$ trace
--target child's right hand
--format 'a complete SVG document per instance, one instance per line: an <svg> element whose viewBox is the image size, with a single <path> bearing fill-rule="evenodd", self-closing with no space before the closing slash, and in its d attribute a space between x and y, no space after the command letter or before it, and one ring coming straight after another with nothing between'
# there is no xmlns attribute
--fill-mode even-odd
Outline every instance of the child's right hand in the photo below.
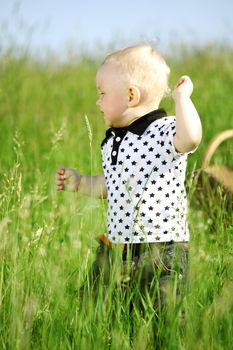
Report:
<svg viewBox="0 0 233 350"><path fill-rule="evenodd" d="M57 190L61 191L62 190L70 191L74 192L79 190L78 189L81 179L81 176L75 169L69 168L61 167L57 169L56 180L56 186Z"/></svg>

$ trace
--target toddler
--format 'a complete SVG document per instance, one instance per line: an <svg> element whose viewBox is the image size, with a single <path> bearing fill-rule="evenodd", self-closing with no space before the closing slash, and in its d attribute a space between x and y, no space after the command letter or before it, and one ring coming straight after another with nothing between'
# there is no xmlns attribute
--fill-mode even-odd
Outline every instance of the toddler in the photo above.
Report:
<svg viewBox="0 0 233 350"><path fill-rule="evenodd" d="M189 236L187 221L187 199L184 185L187 155L195 151L201 140L202 132L201 123L197 112L190 98L193 88L192 82L188 76L182 76L178 81L173 91L172 95L175 102L176 116L167 116L164 109L159 108L159 104L168 91L169 68L161 55L149 45L135 45L108 55L97 71L96 82L99 97L96 103L100 110L109 128L101 145L103 174L95 176L82 176L75 169L60 167L57 172L57 190L78 191L82 194L93 195L100 198L107 198L108 202L107 229L105 234L100 237L100 244L92 271L92 276L95 282L103 270L109 271L111 251L116 247L121 250L123 264L129 257L131 269L129 281L140 275L140 289L142 293L149 289L153 294L158 284L159 299L163 302L166 281L170 278L172 270L178 277L185 273ZM158 299L153 295L155 308Z"/></svg>

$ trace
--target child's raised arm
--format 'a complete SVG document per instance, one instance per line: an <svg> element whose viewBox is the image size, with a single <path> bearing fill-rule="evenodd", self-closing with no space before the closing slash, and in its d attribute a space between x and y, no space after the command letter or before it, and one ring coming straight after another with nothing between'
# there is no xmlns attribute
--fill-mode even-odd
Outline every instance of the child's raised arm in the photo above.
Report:
<svg viewBox="0 0 233 350"><path fill-rule="evenodd" d="M80 194L92 196L98 198L107 198L107 191L105 179L104 175L102 174L95 176L83 176L78 173L75 169L70 168L60 167L57 171L56 184L57 190L61 191L62 190L77 192L77 190Z"/></svg>
<svg viewBox="0 0 233 350"><path fill-rule="evenodd" d="M174 137L174 145L177 150L182 153L189 152L196 148L199 144L201 140L202 136L202 129L200 119L195 107L190 98L193 90L193 85L191 79L187 76L182 76L178 81L173 91L172 95L175 101L176 107L176 134Z"/></svg>

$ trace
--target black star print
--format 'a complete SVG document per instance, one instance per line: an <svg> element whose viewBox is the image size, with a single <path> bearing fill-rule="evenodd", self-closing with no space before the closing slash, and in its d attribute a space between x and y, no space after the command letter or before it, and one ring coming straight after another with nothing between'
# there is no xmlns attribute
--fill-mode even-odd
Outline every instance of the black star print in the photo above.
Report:
<svg viewBox="0 0 233 350"><path fill-rule="evenodd" d="M162 155L158 153L154 156L157 158L160 158L161 156Z"/></svg>
<svg viewBox="0 0 233 350"><path fill-rule="evenodd" d="M151 152L155 149L152 147L151 146L148 150L150 151L148 152Z"/></svg>
<svg viewBox="0 0 233 350"><path fill-rule="evenodd" d="M141 159L145 159L146 157L145 153L144 155L143 153L141 156Z"/></svg>
<svg viewBox="0 0 233 350"><path fill-rule="evenodd" d="M162 165L166 165L168 163L165 161L166 160L162 161Z"/></svg>
<svg viewBox="0 0 233 350"><path fill-rule="evenodd" d="M147 146L148 144L148 142L146 140L143 144L143 145Z"/></svg>
<svg viewBox="0 0 233 350"><path fill-rule="evenodd" d="M138 148L135 148L134 151L136 154L138 152Z"/></svg>

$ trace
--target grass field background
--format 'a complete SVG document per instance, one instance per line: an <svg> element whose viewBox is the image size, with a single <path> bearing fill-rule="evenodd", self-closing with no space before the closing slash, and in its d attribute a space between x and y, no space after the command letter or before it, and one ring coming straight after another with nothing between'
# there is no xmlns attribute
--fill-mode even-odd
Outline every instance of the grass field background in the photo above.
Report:
<svg viewBox="0 0 233 350"><path fill-rule="evenodd" d="M105 135L105 125L96 106L95 73L100 60L82 57L76 62L56 63L51 59L42 63L34 61L28 53L17 56L10 50L0 60L0 180L0 349L153 349L152 331L155 326L153 313L150 309L144 318L136 314L133 319L120 301L114 305L110 294L106 301L100 296L96 304L90 297L88 302L81 300L75 294L93 260L97 243L95 238L105 230L106 202L70 193L57 193L55 189L55 169L61 165L77 168L81 174L94 175L101 172L100 144ZM219 132L233 127L233 52L231 48L210 46L202 49L189 50L185 48L177 48L176 58L171 52L166 58L171 68L171 88L182 73L190 75L194 84L193 100L199 112L203 126L203 140L197 152L190 157L187 173L187 185L189 189L191 242L190 251L190 270L188 290L181 306L172 295L165 327L162 317L157 325L162 343L156 348L171 349L231 349L233 329L233 216L228 197L219 185L212 191L207 183L202 186L197 182L205 149L211 138ZM232 165L233 153L232 140L228 140L219 147L213 159L215 163ZM174 104L171 97L160 104L170 114L174 114ZM184 327L180 317L181 307L186 309L186 322ZM134 339L130 339L130 328L133 322L135 331Z"/></svg>

